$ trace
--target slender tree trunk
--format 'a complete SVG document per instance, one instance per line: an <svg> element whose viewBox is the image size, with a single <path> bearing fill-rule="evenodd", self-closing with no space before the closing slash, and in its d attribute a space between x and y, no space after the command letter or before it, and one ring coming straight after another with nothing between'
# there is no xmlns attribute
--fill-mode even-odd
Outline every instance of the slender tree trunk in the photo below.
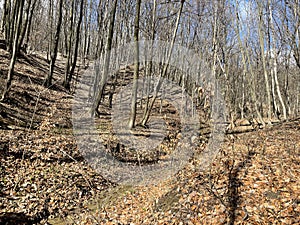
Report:
<svg viewBox="0 0 300 225"><path fill-rule="evenodd" d="M214 16L213 33L212 46L213 52L212 63L211 72L211 76L213 80L216 79L216 72L217 54L217 44L218 46L217 39L217 35L219 31L218 22L218 1L214 1ZM211 88L209 95L209 97L214 93L210 93L215 91L215 83L211 82L211 85L213 85ZM208 111L209 110L207 114L208 114L209 117L211 114L212 108L211 110L212 104L210 103L210 107L207 107ZM208 103L209 101L213 99L209 99Z"/></svg>
<svg viewBox="0 0 300 225"><path fill-rule="evenodd" d="M12 56L10 62L8 74L5 85L4 90L4 91L0 100L0 101L4 101L10 88L13 77L15 63L17 58L18 46L18 40L20 32L20 29L22 21L23 8L24 4L24 0L19 0L18 5L16 8L17 12L16 13L17 15L16 32L14 37L13 50Z"/></svg>
<svg viewBox="0 0 300 225"><path fill-rule="evenodd" d="M216 74L216 70L217 52L217 38L218 28L217 19L218 6L218 2L215 1L214 4L214 16L213 33L212 43L213 55L213 60L212 64L211 75L213 78L214 79Z"/></svg>
<svg viewBox="0 0 300 225"><path fill-rule="evenodd" d="M243 65L244 65L243 70L243 74L245 78L247 74L248 67L246 59L247 57L249 60L249 54L247 49L243 47L243 46L240 34L239 21L239 17L238 12L236 7L236 18L237 24L235 28L238 40L238 44L241 52ZM249 72L251 76L251 79L247 79L249 83L250 87L250 95L252 99L256 113L259 119L263 126L265 126L265 122L264 122L258 107L257 99L256 94L256 89L254 81L254 75L251 64L249 62ZM235 3L236 3L237 6L237 0Z"/></svg>
<svg viewBox="0 0 300 225"><path fill-rule="evenodd" d="M71 4L72 4L71 10L70 13L70 26L68 40L66 44L67 54L67 58L66 62L64 78L63 85L66 89L68 87L68 83L67 85L70 67L72 48L73 30L74 17L75 5L75 0L72 0Z"/></svg>
<svg viewBox="0 0 300 225"><path fill-rule="evenodd" d="M279 109L277 103L275 91L275 85L274 72L275 71L271 70L271 84L272 96L273 106L273 110L275 113L277 117L277 112L279 112Z"/></svg>
<svg viewBox="0 0 300 225"><path fill-rule="evenodd" d="M272 111L271 104L271 93L270 88L268 75L266 67L265 50L264 34L263 31L263 7L259 1L256 3L258 4L259 22L259 28L258 30L260 47L261 55L262 62L266 88L267 100L268 112L267 110L268 123L271 124Z"/></svg>
<svg viewBox="0 0 300 225"><path fill-rule="evenodd" d="M167 57L167 60L164 66L162 73L160 73L159 81L158 82L155 88L155 91L150 103L149 107L141 122L141 125L145 127L150 117L150 114L153 107L159 91L162 84L162 78L166 76L168 68L168 65L170 61L172 55L174 44L176 39L177 31L178 29L181 16L181 15L185 1L186 0L181 0L181 3L176 22L173 34L173 37L171 42L170 45L169 53Z"/></svg>
<svg viewBox="0 0 300 225"><path fill-rule="evenodd" d="M11 1L9 0L5 0L6 4L5 13L4 12L5 16L5 34L6 46L9 50L9 46L11 45L10 41L11 43L10 36L10 29L11 23L10 25L11 9Z"/></svg>
<svg viewBox="0 0 300 225"><path fill-rule="evenodd" d="M273 17L272 13L271 4L270 0L268 0L269 12L269 16L270 24L272 32L272 48L274 49L273 68L274 82L275 80L277 94L282 108L283 115L283 119L286 120L287 118L287 110L284 102L282 96L280 89L277 73L278 73L277 65L277 61L278 57L276 47L276 36L273 23Z"/></svg>
<svg viewBox="0 0 300 225"><path fill-rule="evenodd" d="M84 8L83 10L83 8L84 0L81 0L80 9L79 21L78 22L76 31L76 35L74 51L74 55L72 64L69 75L67 81L65 85L65 88L70 89L70 85L73 75L74 75L77 62L78 50L79 43L80 37L80 31L83 15Z"/></svg>
<svg viewBox="0 0 300 225"><path fill-rule="evenodd" d="M131 108L131 113L128 126L129 126L129 130L130 129L134 128L136 119L136 113L137 91L138 87L139 69L139 42L138 44L139 38L139 26L140 14L141 0L137 0L136 5L135 27L134 31L135 51L135 58L133 87L132 91Z"/></svg>
<svg viewBox="0 0 300 225"><path fill-rule="evenodd" d="M52 31L53 27L53 4L52 0L49 0L49 9L48 14L49 24L47 24L48 28L49 35L50 37L50 41L48 42L47 57L47 61L49 61L52 59L49 60L49 56L51 59L51 54L53 41L52 39L53 39ZM49 25L50 23L50 27Z"/></svg>
<svg viewBox="0 0 300 225"><path fill-rule="evenodd" d="M45 77L44 85L45 87L49 87L52 83L52 79L55 65L55 62L57 57L58 47L60 35L62 20L62 10L63 0L60 0L59 5L58 19L56 31L54 39L53 48L51 51L50 65L48 74L46 78Z"/></svg>
<svg viewBox="0 0 300 225"><path fill-rule="evenodd" d="M4 0L3 3L3 12L1 24L1 32L4 33L4 39L5 37L5 28L6 24L7 8L7 0Z"/></svg>
<svg viewBox="0 0 300 225"><path fill-rule="evenodd" d="M8 33L9 31L8 38L8 49L11 54L13 52L13 48L15 33L17 29L17 23L18 9L18 5L21 3L17 0L14 0L12 7L9 3L9 7L11 7L11 18L9 20L9 28ZM24 6L24 1L23 4Z"/></svg>
<svg viewBox="0 0 300 225"><path fill-rule="evenodd" d="M100 0L98 4L97 17L98 33L99 34L100 34L103 28L103 11L101 5L102 1ZM101 35L97 35L96 47L95 56L94 54L94 59L97 59L99 55L101 55L103 48L103 36Z"/></svg>
<svg viewBox="0 0 300 225"><path fill-rule="evenodd" d="M147 80L147 88L146 93L147 97L144 111L143 116L143 118L146 117L149 105L150 99L149 95L150 93L150 85L152 73L153 65L152 61L153 53L153 49L151 46L150 51L150 60L148 64L148 67L146 67L146 74L148 75ZM151 38L152 42L151 44L153 45L155 38L155 24L157 7L156 0L153 0L153 6L152 19L151 34Z"/></svg>
<svg viewBox="0 0 300 225"><path fill-rule="evenodd" d="M274 58L273 67L274 75L274 79L275 81L277 94L282 108L283 116L283 120L286 120L287 118L287 112L284 101L283 100L282 95L280 89L280 87L277 74L277 60L278 59Z"/></svg>
<svg viewBox="0 0 300 225"><path fill-rule="evenodd" d="M21 49L21 47L22 47L26 32L28 26L29 18L30 9L32 0L28 0L27 4L28 4L27 6L25 19L23 24L19 40L18 44L18 48Z"/></svg>
<svg viewBox="0 0 300 225"><path fill-rule="evenodd" d="M88 3L90 4L89 10L86 10L85 17L84 38L83 55L83 65L86 66L86 60L88 56L89 52L89 44L90 36L91 24L92 6L92 2Z"/></svg>
<svg viewBox="0 0 300 225"><path fill-rule="evenodd" d="M85 66L86 54L87 42L89 30L88 27L88 12L87 8L88 8L86 4L86 9L84 15L85 13L84 18L84 25L82 29L84 34L83 43L82 56L81 56L83 61L83 65Z"/></svg>
<svg viewBox="0 0 300 225"><path fill-rule="evenodd" d="M92 115L94 113L99 114L98 110L99 104L100 106L102 96L103 94L104 88L108 75L110 60L111 51L112 45L113 35L114 31L115 17L117 5L118 0L114 0L113 5L113 9L112 9L110 18L109 27L106 43L105 51L104 64L103 74L102 75L99 83L99 87L96 94L96 97L92 111ZM95 75L98 76L98 74Z"/></svg>
<svg viewBox="0 0 300 225"><path fill-rule="evenodd" d="M287 114L290 115L291 113L290 95L289 92L289 62L290 61L286 60L285 65L285 73L284 90L284 95L286 100L287 108ZM288 54L287 58L291 57L289 55L291 54Z"/></svg>
<svg viewBox="0 0 300 225"><path fill-rule="evenodd" d="M299 30L299 1L297 0L297 1L291 4L291 6L288 3L288 1L285 3L289 5L288 7L292 7L293 9L294 18L297 18L297 24L295 24L295 26L292 36L291 34L291 39L288 41L291 41L291 46L293 50L293 56L299 69L300 69L300 52L299 37L300 39ZM289 29L288 27L287 29Z"/></svg>
<svg viewBox="0 0 300 225"><path fill-rule="evenodd" d="M34 0L32 7L31 7L29 19L27 28L26 39L25 43L27 43L28 45L30 35L31 33L31 29L33 14L37 1L38 0Z"/></svg>

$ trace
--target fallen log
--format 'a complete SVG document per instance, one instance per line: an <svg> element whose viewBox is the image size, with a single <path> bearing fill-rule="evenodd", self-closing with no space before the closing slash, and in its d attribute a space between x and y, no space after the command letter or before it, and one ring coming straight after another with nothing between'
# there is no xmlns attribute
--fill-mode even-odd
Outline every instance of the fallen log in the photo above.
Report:
<svg viewBox="0 0 300 225"><path fill-rule="evenodd" d="M247 126L238 126L231 129L227 130L227 134L231 134L242 133L249 132L255 130L253 126L251 125Z"/></svg>

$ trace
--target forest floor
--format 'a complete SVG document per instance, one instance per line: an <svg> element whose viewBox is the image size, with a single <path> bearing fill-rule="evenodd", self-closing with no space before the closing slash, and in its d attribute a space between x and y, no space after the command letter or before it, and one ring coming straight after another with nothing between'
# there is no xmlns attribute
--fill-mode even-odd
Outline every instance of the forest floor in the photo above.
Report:
<svg viewBox="0 0 300 225"><path fill-rule="evenodd" d="M193 158L173 176L158 183L138 186L116 184L104 178L89 165L78 149L72 127L72 95L61 86L65 59L59 58L54 78L54 85L49 88L42 87L42 82L48 68L46 60L42 56L32 55L18 59L14 80L6 102L0 104L0 224L300 224L300 118L277 124L273 126L251 132L227 135L217 155L208 170L202 171L199 167L198 157ZM156 157L164 157L176 145L180 125L177 120L178 116L170 104L164 103L163 112L168 114L167 121L169 132L167 141L162 143L164 153ZM103 107L102 110L107 110L108 114L97 119L100 136L108 146L115 146L117 142L107 143L114 139L109 131L111 127L108 107ZM0 49L0 92L8 71L9 58L8 53ZM201 153L208 143L203 138L197 145L194 151ZM158 115L159 108L155 112Z"/></svg>

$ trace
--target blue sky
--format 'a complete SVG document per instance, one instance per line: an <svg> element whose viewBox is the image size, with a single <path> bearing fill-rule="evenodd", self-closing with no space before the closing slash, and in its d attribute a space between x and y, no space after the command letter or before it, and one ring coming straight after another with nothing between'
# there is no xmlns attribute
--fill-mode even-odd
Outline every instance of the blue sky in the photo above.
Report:
<svg viewBox="0 0 300 225"><path fill-rule="evenodd" d="M239 5L239 7L240 15L242 19L246 19L247 15L247 11L248 13L250 6L249 8L249 3L246 1L241 1Z"/></svg>

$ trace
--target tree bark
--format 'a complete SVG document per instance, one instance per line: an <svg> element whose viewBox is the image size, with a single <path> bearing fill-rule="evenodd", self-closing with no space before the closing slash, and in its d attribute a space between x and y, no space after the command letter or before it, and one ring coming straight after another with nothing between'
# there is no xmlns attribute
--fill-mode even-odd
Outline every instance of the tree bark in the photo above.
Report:
<svg viewBox="0 0 300 225"><path fill-rule="evenodd" d="M63 85L66 89L68 86L67 81L68 83L68 78L69 74L72 50L72 46L73 30L74 16L75 4L75 0L72 0L71 4L72 4L70 12L70 24L68 40L66 44L67 54L67 58L65 67L65 71Z"/></svg>
<svg viewBox="0 0 300 225"><path fill-rule="evenodd" d="M31 33L31 29L33 14L37 1L38 0L34 0L32 7L31 7L29 19L28 23L26 37L26 41L25 41L28 45L30 35Z"/></svg>
<svg viewBox="0 0 300 225"><path fill-rule="evenodd" d="M48 36L50 37L50 41L48 42L47 55L47 61L51 62L50 61L51 59L51 55L53 40L52 30L53 28L53 10L54 12L53 8L53 4L52 0L49 0L49 8L48 15L49 23L47 23L48 33L49 31ZM49 59L50 56L50 60Z"/></svg>
<svg viewBox="0 0 300 225"><path fill-rule="evenodd" d="M150 54L150 60L147 67L147 62L145 63L146 67L147 86L146 94L147 96L145 107L143 114L143 118L147 115L150 99L149 94L150 96L150 85L152 73L153 67L152 59L153 55L153 48L151 48L150 51L149 56ZM156 1L158 0L153 0L153 8L152 17L151 34L151 38L152 42L151 44L153 45L155 38L155 23L156 17L157 5Z"/></svg>
<svg viewBox="0 0 300 225"><path fill-rule="evenodd" d="M76 32L76 37L75 42L74 53L73 60L69 75L66 83L65 86L66 89L70 90L70 84L72 80L73 76L74 75L77 62L78 53L78 49L80 38L80 33L81 25L83 17L83 13L84 9L83 8L84 0L81 0L80 9L79 21L78 22Z"/></svg>
<svg viewBox="0 0 300 225"><path fill-rule="evenodd" d="M268 0L269 12L269 16L270 24L272 32L272 48L274 49L273 70L274 80L275 82L277 94L282 108L283 115L283 119L286 120L287 118L287 110L284 102L282 96L280 89L277 73L278 73L277 64L278 57L277 53L276 44L276 36L274 28L272 11L271 7L271 3L270 0Z"/></svg>
<svg viewBox="0 0 300 225"><path fill-rule="evenodd" d="M8 46L10 45L10 24L11 8L11 1L9 0L5 0L6 4L5 13L5 33L6 47L9 48Z"/></svg>
<svg viewBox="0 0 300 225"><path fill-rule="evenodd" d="M132 91L131 108L131 113L128 126L129 126L129 130L130 129L134 128L136 119L136 113L137 91L138 87L139 69L139 42L138 44L139 38L139 26L140 14L141 0L137 0L136 7L135 26L134 32L135 50L135 58L133 87Z"/></svg>
<svg viewBox="0 0 300 225"><path fill-rule="evenodd" d="M18 43L18 48L21 49L21 47L22 47L26 32L28 28L29 18L30 9L32 0L28 0L27 5L28 3L26 10L26 14L24 22L22 28L20 36ZM25 52L26 54L26 51Z"/></svg>
<svg viewBox="0 0 300 225"><path fill-rule="evenodd" d="M111 51L112 45L113 35L114 31L115 17L117 5L118 0L114 0L113 5L113 9L112 9L110 18L109 27L106 43L105 51L104 64L103 74L102 75L99 83L99 87L96 94L96 97L93 108L92 109L92 114L97 113L95 114L99 114L98 110L99 104L100 106L102 96L103 94L104 88L108 75L110 60ZM96 76L99 76L99 74L96 74Z"/></svg>
<svg viewBox="0 0 300 225"><path fill-rule="evenodd" d="M10 62L8 74L5 85L4 90L4 91L0 100L0 101L4 101L5 100L11 84L13 77L15 63L17 58L18 46L18 40L20 32L20 29L22 21L23 8L24 4L24 0L19 0L18 4L16 7L17 11L17 15L16 32L14 38L13 49L12 56Z"/></svg>
<svg viewBox="0 0 300 225"><path fill-rule="evenodd" d="M55 65L55 62L57 57L58 47L60 35L62 20L62 10L63 0L60 0L59 5L58 19L56 31L53 46L51 52L50 65L48 74L44 81L44 86L46 87L50 87L52 83L52 79Z"/></svg>
<svg viewBox="0 0 300 225"><path fill-rule="evenodd" d="M5 29L6 23L7 9L7 5L6 7L7 3L7 0L4 0L3 3L3 12L1 24L1 32L4 33L4 39L5 37Z"/></svg>
<svg viewBox="0 0 300 225"><path fill-rule="evenodd" d="M253 102L254 106L257 116L262 124L264 126L265 126L265 122L264 122L258 107L256 93L256 89L254 81L254 74L253 72L251 62L248 66L247 64L246 58L250 59L249 58L249 54L247 49L243 47L243 46L240 34L239 21L239 17L238 12L236 7L235 11L236 15L237 26L236 24L235 30L237 35L239 48L240 48L242 58L243 66L243 73L246 78L248 67L249 65L249 71L251 78L252 79L247 79L249 83L250 87L250 95ZM235 2L237 6L238 5L236 0Z"/></svg>
<svg viewBox="0 0 300 225"><path fill-rule="evenodd" d="M14 0L13 3L12 7L10 2L9 5L10 8L11 6L10 13L9 23L8 36L8 49L11 54L12 54L13 50L14 39L17 28L18 7L21 2L17 1L19 0ZM23 4L24 6L24 1ZM21 24L20 25L21 27Z"/></svg>
<svg viewBox="0 0 300 225"><path fill-rule="evenodd" d="M159 91L162 84L162 78L166 76L168 68L168 65L170 61L172 55L173 49L175 43L177 32L178 29L181 16L181 15L185 1L186 0L181 0L181 3L180 8L178 12L177 18L173 34L172 40L170 44L169 54L168 54L166 63L165 64L163 70L160 74L159 80L155 88L155 91L150 103L149 107L148 107L147 111L143 117L141 122L140 123L142 126L146 126L150 117L150 114L153 107Z"/></svg>
<svg viewBox="0 0 300 225"><path fill-rule="evenodd" d="M270 121L272 116L271 99L271 93L270 88L268 75L266 67L265 50L265 46L263 30L263 7L261 2L257 1L258 6L259 22L259 26L258 30L260 47L262 64L263 66L263 70L264 74L266 91L267 97L267 104L268 108L267 115L269 123L270 125L271 123Z"/></svg>

